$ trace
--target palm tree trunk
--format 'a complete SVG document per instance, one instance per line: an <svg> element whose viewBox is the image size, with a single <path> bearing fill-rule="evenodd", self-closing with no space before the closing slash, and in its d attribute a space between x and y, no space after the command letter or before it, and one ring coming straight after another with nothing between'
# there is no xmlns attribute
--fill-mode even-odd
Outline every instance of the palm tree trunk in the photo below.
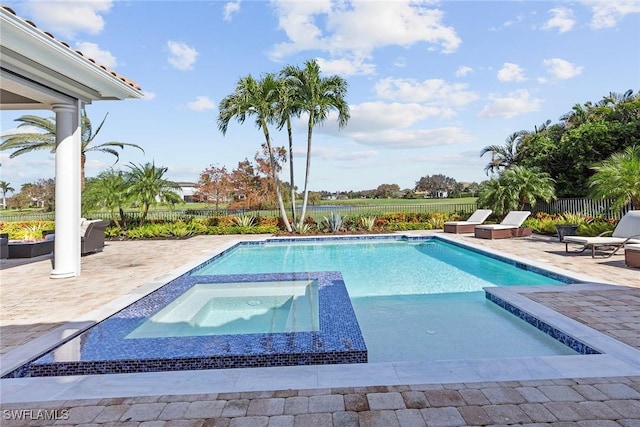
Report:
<svg viewBox="0 0 640 427"><path fill-rule="evenodd" d="M81 153L81 191L84 190L85 186L85 171L86 155L83 153Z"/></svg>
<svg viewBox="0 0 640 427"><path fill-rule="evenodd" d="M287 129L289 145L289 158L290 180L290 190L291 206L292 222L294 225L297 223L296 214L295 188L294 181L294 175L293 152L293 144L291 123L290 118L287 118Z"/></svg>
<svg viewBox="0 0 640 427"><path fill-rule="evenodd" d="M301 214L300 218L299 227L302 227L304 223L304 219L306 218L306 214L308 199L308 184L310 173L311 147L312 136L313 122L313 118L311 117L309 118L308 131L307 146L305 174L304 189L303 201Z"/></svg>
<svg viewBox="0 0 640 427"><path fill-rule="evenodd" d="M284 224L287 231L292 233L292 228L289 222L283 200L280 187L275 160L273 154L270 138L266 122L263 122L262 125L264 134L269 152L269 156L271 167L271 171L272 177L274 181L277 200L282 220Z"/></svg>

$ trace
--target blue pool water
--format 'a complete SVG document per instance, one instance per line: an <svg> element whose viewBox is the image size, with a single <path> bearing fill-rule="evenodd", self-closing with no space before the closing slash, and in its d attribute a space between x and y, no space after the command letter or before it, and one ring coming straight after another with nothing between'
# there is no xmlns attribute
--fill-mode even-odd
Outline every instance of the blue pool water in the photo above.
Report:
<svg viewBox="0 0 640 427"><path fill-rule="evenodd" d="M598 353L574 337L570 337L528 314L519 312L498 298L495 304L484 297L483 287L574 283L572 279L438 238L393 236L329 239L275 239L264 242L243 242L179 276L106 319L5 376L10 377L48 376L322 364L522 357ZM527 319L551 335L546 334L519 317ZM566 347L550 335L567 342Z"/></svg>
<svg viewBox="0 0 640 427"><path fill-rule="evenodd" d="M489 286L558 285L565 283L561 280L526 269L438 239L415 241L402 240L321 242L313 241L240 245L191 274L196 275L308 272L334 270L342 274L369 352L369 361L401 361L496 357L514 357L559 354L576 354L572 350L485 299L482 289Z"/></svg>

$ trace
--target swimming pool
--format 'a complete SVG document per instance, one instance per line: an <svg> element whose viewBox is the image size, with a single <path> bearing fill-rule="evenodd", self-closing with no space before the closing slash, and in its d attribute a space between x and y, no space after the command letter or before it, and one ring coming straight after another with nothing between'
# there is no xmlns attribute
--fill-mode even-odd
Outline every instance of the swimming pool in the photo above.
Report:
<svg viewBox="0 0 640 427"><path fill-rule="evenodd" d="M305 239L271 240L264 243L239 245L211 262L192 271L191 275L226 274L257 274L270 272L338 270L342 274L367 346L369 362L413 361L576 354L573 350L486 299L483 288L497 286L561 285L572 281L568 277L557 276L503 259L499 259L440 239L378 239L344 238L324 240Z"/></svg>
<svg viewBox="0 0 640 427"><path fill-rule="evenodd" d="M572 279L434 237L376 236L331 239L269 239L263 242L243 242L219 254L55 349L23 366L5 377L39 376L242 367L414 360L427 360L571 354L575 352L485 298L482 287L572 283ZM206 329L218 320L192 312L185 317L177 307L163 313L174 302L200 288L206 293L207 286L254 287L261 284L268 288L279 282L290 282L317 289L318 324L296 331L248 330L207 333ZM209 320L202 322L204 333L181 328L195 317ZM212 299L196 297L199 313ZM178 325L177 331L158 334L169 324ZM255 304L254 295L243 295L248 306ZM144 324L161 327L145 329ZM230 317L224 324L236 322Z"/></svg>

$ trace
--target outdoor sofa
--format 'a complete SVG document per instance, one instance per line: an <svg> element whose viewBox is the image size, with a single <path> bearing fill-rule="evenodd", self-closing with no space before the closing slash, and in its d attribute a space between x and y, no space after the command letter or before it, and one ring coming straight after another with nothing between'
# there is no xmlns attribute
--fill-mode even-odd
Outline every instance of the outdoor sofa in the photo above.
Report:
<svg viewBox="0 0 640 427"><path fill-rule="evenodd" d="M89 220L83 219L81 223L81 254L83 255L102 251L104 247L105 237L105 230L109 225L109 221L99 220Z"/></svg>

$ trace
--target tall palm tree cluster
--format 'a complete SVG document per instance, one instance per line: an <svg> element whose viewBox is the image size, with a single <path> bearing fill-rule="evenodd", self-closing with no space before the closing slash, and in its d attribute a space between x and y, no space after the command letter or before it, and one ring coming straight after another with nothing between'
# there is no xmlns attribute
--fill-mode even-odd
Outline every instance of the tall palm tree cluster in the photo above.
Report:
<svg viewBox="0 0 640 427"><path fill-rule="evenodd" d="M242 124L249 117L255 120L255 125L262 131L269 156L271 177L274 183L278 206L283 223L289 232L303 229L308 201L308 186L310 174L313 129L326 121L331 111L337 111L339 128L345 127L350 117L349 106L345 99L347 88L346 80L338 76L323 76L316 60L307 60L302 68L295 66L286 66L278 73L267 73L257 79L249 74L239 79L233 92L222 99L219 105L218 128L225 135L228 129L229 122L233 119ZM297 216L295 194L292 119L306 119L307 123L305 178L301 214ZM281 130L286 127L287 131L291 196L291 213L293 226L289 221L282 194L277 164L272 143L270 128Z"/></svg>
<svg viewBox="0 0 640 427"><path fill-rule="evenodd" d="M548 120L531 131L521 130L510 135L503 145L492 145L482 148L480 155L490 154L491 158L484 169L493 178L484 183L485 196L480 198L480 202L489 203L498 199L503 199L501 211L508 205L518 204L516 196L511 196L511 203L503 202L510 192L501 187L513 184L513 176L520 174L536 181L539 191L529 192L531 205L535 204L535 198L547 201L554 196L547 190L551 189L560 197L591 197L615 199L615 206L621 207L630 202L637 210L640 206L637 193L640 189L640 174L638 154L640 145L640 95L630 90L622 94L612 92L596 103L577 104L554 125Z"/></svg>

